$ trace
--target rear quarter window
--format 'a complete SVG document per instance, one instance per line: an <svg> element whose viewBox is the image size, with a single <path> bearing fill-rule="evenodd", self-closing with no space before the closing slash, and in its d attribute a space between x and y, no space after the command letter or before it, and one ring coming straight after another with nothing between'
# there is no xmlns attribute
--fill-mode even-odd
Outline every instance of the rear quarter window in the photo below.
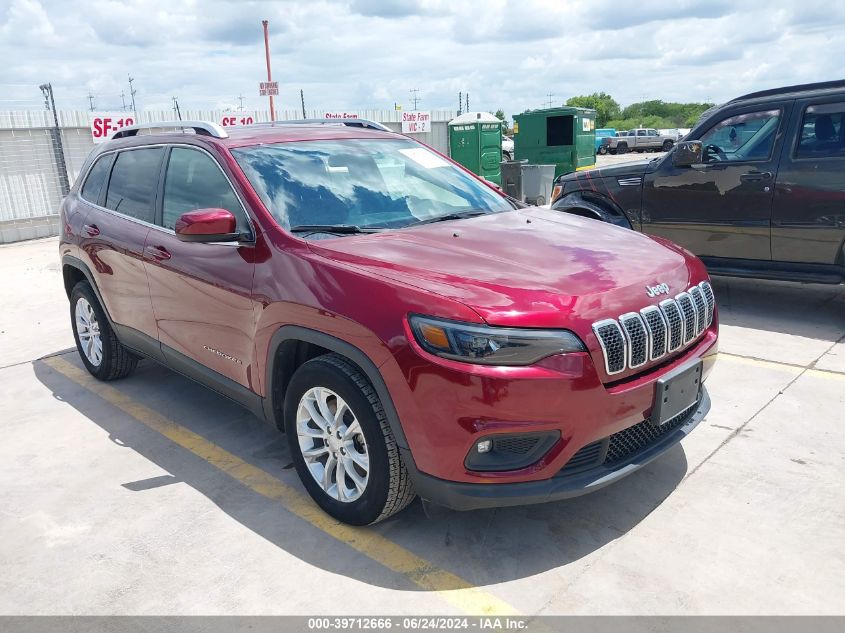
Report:
<svg viewBox="0 0 845 633"><path fill-rule="evenodd" d="M845 158L845 102L812 105L808 106L804 112L800 129L798 146L796 153L796 158L821 158L836 157Z"/></svg>
<svg viewBox="0 0 845 633"><path fill-rule="evenodd" d="M101 193L105 184L112 158L111 154L98 158L90 169L80 192L83 199L91 203L99 204Z"/></svg>

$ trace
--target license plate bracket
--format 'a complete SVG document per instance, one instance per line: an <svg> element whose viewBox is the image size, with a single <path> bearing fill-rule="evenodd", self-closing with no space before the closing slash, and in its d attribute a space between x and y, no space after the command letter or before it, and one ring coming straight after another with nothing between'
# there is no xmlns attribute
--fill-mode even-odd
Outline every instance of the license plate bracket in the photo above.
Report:
<svg viewBox="0 0 845 633"><path fill-rule="evenodd" d="M657 380L655 387L655 395L654 404L650 418L650 422L656 426L661 426L700 400L702 385L702 372L703 364L700 359L690 364L681 367Z"/></svg>

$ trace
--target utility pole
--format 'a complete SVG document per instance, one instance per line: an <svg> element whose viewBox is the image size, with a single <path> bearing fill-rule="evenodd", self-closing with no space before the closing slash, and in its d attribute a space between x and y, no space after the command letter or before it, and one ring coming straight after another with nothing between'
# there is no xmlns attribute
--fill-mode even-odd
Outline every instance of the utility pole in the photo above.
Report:
<svg viewBox="0 0 845 633"><path fill-rule="evenodd" d="M462 114L462 106L463 106L462 102L463 94L462 96L462 91L459 91L458 96L458 110L457 114L460 115Z"/></svg>
<svg viewBox="0 0 845 633"><path fill-rule="evenodd" d="M122 109L124 111L126 110L125 93L124 91L121 91Z"/></svg>
<svg viewBox="0 0 845 633"><path fill-rule="evenodd" d="M56 161L59 181L61 189L62 196L68 195L70 187L66 164L65 161L61 133L51 83L46 83L39 86L44 96L45 102L45 109L52 111L54 123L54 127L50 130L52 145Z"/></svg>
<svg viewBox="0 0 845 633"><path fill-rule="evenodd" d="M548 100L547 105L548 108L551 108L552 106L554 94L552 93L547 93Z"/></svg>
<svg viewBox="0 0 845 633"><path fill-rule="evenodd" d="M173 103L173 107L174 113L179 121L181 121L182 120L181 113L178 102L178 98L175 96L172 97Z"/></svg>
<svg viewBox="0 0 845 633"><path fill-rule="evenodd" d="M308 118L306 116L305 104L304 99L304 93L303 89L300 89L301 104L302 112L302 118L304 119Z"/></svg>
<svg viewBox="0 0 845 633"><path fill-rule="evenodd" d="M243 102L244 98L242 94L241 94L237 97L236 97L239 101L239 111L243 111Z"/></svg>
<svg viewBox="0 0 845 633"><path fill-rule="evenodd" d="M418 102L422 99L418 97L419 89L410 89L411 96L412 94L411 99L413 102L413 108L415 112L417 109Z"/></svg>
<svg viewBox="0 0 845 633"><path fill-rule="evenodd" d="M468 112L470 111L469 102L469 94L467 91L466 96L466 100L465 98L466 105L465 109L467 113Z"/></svg>
<svg viewBox="0 0 845 633"><path fill-rule="evenodd" d="M269 25L268 20L262 20L263 30L264 36L265 52L267 72L267 81L272 83L269 42ZM275 116L274 99L272 94L269 94L270 120L274 122L276 118Z"/></svg>
<svg viewBox="0 0 845 633"><path fill-rule="evenodd" d="M134 79L128 74L128 81L130 89L130 93L132 108L133 112L135 116L135 123L138 123L137 109L135 100L135 96L137 91L134 89L133 84Z"/></svg>
<svg viewBox="0 0 845 633"><path fill-rule="evenodd" d="M89 107L90 111L94 112L94 105L93 101L94 97L90 90L87 96L87 97L89 101Z"/></svg>

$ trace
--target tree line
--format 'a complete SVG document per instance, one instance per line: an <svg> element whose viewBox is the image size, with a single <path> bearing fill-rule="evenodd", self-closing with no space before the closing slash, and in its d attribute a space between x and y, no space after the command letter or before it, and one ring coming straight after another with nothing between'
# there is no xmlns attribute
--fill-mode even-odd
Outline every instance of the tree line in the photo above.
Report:
<svg viewBox="0 0 845 633"><path fill-rule="evenodd" d="M715 104L709 103L689 103L667 102L660 100L651 100L634 103L622 109L618 103L612 96L603 92L598 92L590 95L576 96L568 99L565 105L596 109L596 126L600 128L613 128L623 130L639 127L660 128L691 128L703 112Z"/></svg>

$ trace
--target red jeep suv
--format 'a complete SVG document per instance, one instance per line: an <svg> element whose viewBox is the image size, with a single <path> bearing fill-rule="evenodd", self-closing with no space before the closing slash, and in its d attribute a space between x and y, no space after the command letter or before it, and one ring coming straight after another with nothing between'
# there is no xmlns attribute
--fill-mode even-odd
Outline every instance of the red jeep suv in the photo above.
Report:
<svg viewBox="0 0 845 633"><path fill-rule="evenodd" d="M522 205L424 145L399 134L347 125L267 124L226 131L211 123L179 122L180 130L138 134L144 126L127 127L92 152L62 209L61 257L74 334L83 363L94 376L105 381L128 375L141 357L153 359L240 403L285 431L299 478L317 504L337 519L354 524L370 524L398 512L416 496L456 510L551 501L593 491L638 469L690 433L710 408L703 382L715 362L718 329L714 296L704 265L689 252L669 242L588 219Z"/></svg>

